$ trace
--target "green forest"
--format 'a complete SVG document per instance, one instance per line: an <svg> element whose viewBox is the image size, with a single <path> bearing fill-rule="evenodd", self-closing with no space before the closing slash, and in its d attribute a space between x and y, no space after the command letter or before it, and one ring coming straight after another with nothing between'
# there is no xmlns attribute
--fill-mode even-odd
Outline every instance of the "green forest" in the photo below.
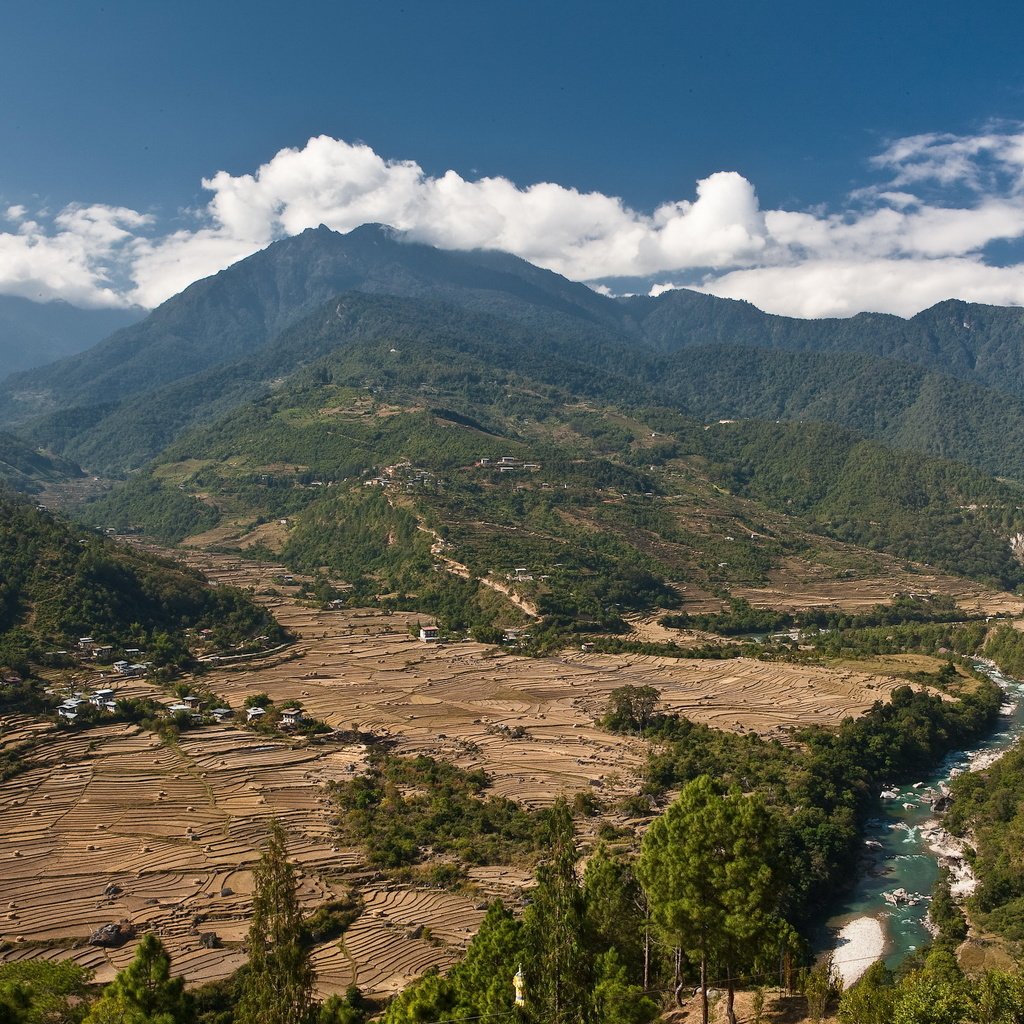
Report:
<svg viewBox="0 0 1024 1024"><path fill-rule="evenodd" d="M210 629L209 642L225 649L260 635L280 643L286 636L272 616L241 591L225 587L210 587L200 573L168 560L118 544L90 530L75 527L59 515L39 509L17 497L0 493L0 642L0 664L28 672L31 661L39 661L50 649L74 647L83 635L121 648L164 644L184 651L183 631Z"/></svg>

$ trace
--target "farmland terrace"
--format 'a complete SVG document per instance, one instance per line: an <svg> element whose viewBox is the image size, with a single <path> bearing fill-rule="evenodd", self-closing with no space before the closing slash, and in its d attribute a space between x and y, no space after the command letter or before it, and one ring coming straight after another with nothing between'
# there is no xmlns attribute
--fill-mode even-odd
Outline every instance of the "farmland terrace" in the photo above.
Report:
<svg viewBox="0 0 1024 1024"><path fill-rule="evenodd" d="M360 850L339 844L324 786L329 781L350 778L366 765L367 745L336 737L314 743L263 736L237 725L206 726L167 742L134 726L111 724L75 733L47 726L25 769L0 789L0 886L6 895L0 927L4 959L73 956L106 980L131 960L134 942L112 949L84 944L92 930L120 920L161 934L179 971L195 982L226 976L239 966L251 906L252 870L271 817L285 825L306 909L358 890L366 909L339 941L322 944L313 954L323 992L337 992L355 982L371 995L393 994L430 966L445 966L458 957L479 923L487 896L517 899L530 874L515 867L473 868L469 873L476 895L398 886L369 869ZM398 753L438 755L464 768L483 768L494 781L491 791L536 807L550 804L558 795L588 790L612 802L637 791L646 750L637 739L605 733L593 724L612 689L626 683L657 686L668 708L720 728L783 736L790 726L834 723L883 697L899 680L854 670L764 663L753 660L704 661L586 653L580 650L538 660L474 642L423 644L408 629L428 617L366 609L319 610L299 601L297 584L281 585L285 569L194 551L188 557L214 580L249 587L299 639L288 650L259 660L212 666L203 681L238 709L248 695L264 691L275 701L294 699L334 728L389 738ZM5 744L39 731L40 724L14 716L0 723Z"/></svg>

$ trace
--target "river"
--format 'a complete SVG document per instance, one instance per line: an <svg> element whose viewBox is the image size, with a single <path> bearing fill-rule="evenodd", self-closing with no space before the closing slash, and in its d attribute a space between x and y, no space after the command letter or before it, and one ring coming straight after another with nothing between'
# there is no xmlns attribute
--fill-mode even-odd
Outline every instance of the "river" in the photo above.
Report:
<svg viewBox="0 0 1024 1024"><path fill-rule="evenodd" d="M951 778L974 766L990 763L1024 734L1024 684L1006 677L989 663L979 662L976 666L991 677L1004 691L1004 707L993 733L970 750L949 755L937 771L910 785L885 791L881 803L881 815L868 823L865 843L870 865L855 888L827 925L831 933L839 933L831 943L836 967L848 985L880 956L893 968L908 954L931 940L925 924L930 893L938 877L938 856L927 846L928 833L938 817L931 804ZM885 896L903 888L910 896L910 902L894 905Z"/></svg>

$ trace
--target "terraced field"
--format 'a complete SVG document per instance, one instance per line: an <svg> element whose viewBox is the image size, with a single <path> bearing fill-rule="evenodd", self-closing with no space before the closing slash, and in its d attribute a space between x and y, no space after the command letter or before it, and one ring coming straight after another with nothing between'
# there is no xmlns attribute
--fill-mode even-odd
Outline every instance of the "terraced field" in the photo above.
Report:
<svg viewBox="0 0 1024 1024"><path fill-rule="evenodd" d="M484 904L451 893L435 891L412 891L395 887L371 887L363 890L366 912L345 934L341 942L320 948L314 956L318 975L330 978L330 991L342 991L349 983L380 994L397 993L430 966L448 966L456 960L478 928L484 912Z"/></svg>
<svg viewBox="0 0 1024 1024"><path fill-rule="evenodd" d="M293 857L302 866L301 891L303 903L313 907L339 891L324 875L338 876L359 863L355 851L336 849L319 783L342 776L358 763L361 750L326 747L295 748L236 730L216 727L187 735L171 746L131 726L112 726L74 734L53 733L34 758L35 765L4 785L0 805L0 886L8 903L0 937L16 945L5 957L39 955L42 946L72 945L106 923L125 921L164 936L179 969L196 979L226 974L241 961L237 948L203 948L199 935L210 931L226 944L239 942L246 932L252 885L251 871L271 816L286 825ZM131 956L131 944L119 950L75 949L73 955L108 977Z"/></svg>
<svg viewBox="0 0 1024 1024"><path fill-rule="evenodd" d="M8 944L0 958L71 956L108 978L132 956L134 942L113 950L83 944L90 931L119 920L162 934L180 971L193 982L227 975L238 966L251 905L252 869L271 817L283 823L300 876L302 902L308 909L358 888L367 908L339 941L318 946L315 956L323 991L341 991L354 981L371 994L393 993L428 967L451 964L477 927L487 897L518 898L530 875L517 867L471 869L475 896L388 887L365 866L358 850L337 846L323 784L361 770L365 748L335 740L316 745L265 738L242 727L205 726L168 745L133 726L111 725L73 734L16 716L0 721L0 744L36 743L27 769L0 788L0 940ZM285 570L197 552L190 558L215 579L252 588L299 639L292 647L267 657L211 663L203 680L237 708L251 693L265 691L276 701L295 697L312 714L341 729L357 728L393 739L399 752L432 754L491 774L495 791L536 807L586 788L610 800L635 792L645 751L637 740L605 734L593 725L612 688L627 683L656 685L668 707L721 728L778 734L793 725L834 722L869 706L896 681L864 672L769 664L741 659L723 662L600 655L576 650L557 658L529 659L477 643L423 644L408 629L426 617L356 609L319 611L300 604ZM132 681L124 689L138 695L156 692L146 682Z"/></svg>
<svg viewBox="0 0 1024 1024"><path fill-rule="evenodd" d="M400 752L440 755L466 768L483 767L494 779L494 791L532 805L550 804L558 795L592 787L612 797L635 791L645 751L634 739L609 735L593 726L613 688L627 683L658 686L667 707L721 728L779 734L795 724L835 723L870 706L898 681L857 671L765 663L744 659L720 662L572 652L553 658L531 659L470 641L441 645L422 643L410 635L408 626L428 619L418 615L346 609L322 611L303 606L272 580L286 571L204 555L195 557L215 579L279 593L268 601L279 620L301 638L277 664L227 666L210 674L213 687L237 706L247 693L264 690L277 700L294 699L336 728L358 727L396 739Z"/></svg>

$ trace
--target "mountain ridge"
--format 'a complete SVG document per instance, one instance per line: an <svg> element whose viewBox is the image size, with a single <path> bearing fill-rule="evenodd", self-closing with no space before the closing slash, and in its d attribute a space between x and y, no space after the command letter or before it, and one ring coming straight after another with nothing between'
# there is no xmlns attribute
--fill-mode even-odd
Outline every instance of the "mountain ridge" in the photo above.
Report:
<svg viewBox="0 0 1024 1024"><path fill-rule="evenodd" d="M652 297L610 298L505 252L439 250L378 225L365 225L343 236L323 226L284 239L172 297L140 323L117 332L87 352L0 383L0 425L95 470L120 473L138 467L195 424L255 397L303 360L301 323L344 295L372 296L447 306L443 320L485 315L527 331L538 363L575 354L574 379L588 370L634 375L638 401L667 403L700 418L750 417L827 420L924 453L962 459L997 474L1024 478L1024 411L1024 310L947 301L908 319L882 314L861 314L848 320L802 321L765 314L750 304L683 290Z"/></svg>
<svg viewBox="0 0 1024 1024"><path fill-rule="evenodd" d="M86 309L63 301L39 302L13 295L0 295L0 381L14 373L45 365L93 346L118 329L142 318L146 312L140 308L124 309Z"/></svg>

